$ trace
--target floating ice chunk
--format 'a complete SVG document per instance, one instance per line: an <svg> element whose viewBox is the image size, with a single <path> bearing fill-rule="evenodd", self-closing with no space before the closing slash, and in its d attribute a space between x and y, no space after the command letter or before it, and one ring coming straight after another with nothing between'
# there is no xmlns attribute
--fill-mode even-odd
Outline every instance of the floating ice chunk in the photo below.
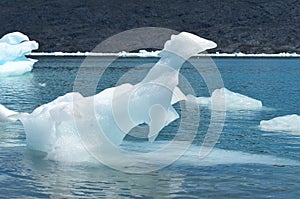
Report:
<svg viewBox="0 0 300 199"><path fill-rule="evenodd" d="M219 100L223 100L218 96L221 96L225 94L225 105L227 110L254 110L261 109L262 107L262 102L260 101L238 93L235 93L225 88L221 88L214 91L212 95L212 98L216 98L215 99L218 105L220 103Z"/></svg>
<svg viewBox="0 0 300 199"><path fill-rule="evenodd" d="M150 141L154 141L160 130L171 122L179 117L172 104L186 98L183 94L177 87L179 81L178 76L180 68L187 58L199 52L217 46L214 42L200 38L192 34L183 32L177 35L173 35L167 43L161 53L161 58L149 72L143 80L137 84L123 84L119 86L106 89L96 95L88 97L84 97L77 93L69 93L37 108L30 114L23 113L17 116L24 126L27 142L27 146L32 149L44 152L53 158L63 158L66 156L58 154L64 151L68 151L80 154L87 154L86 147L91 152L95 147L102 155L111 156L104 152L111 149L106 146L112 145L119 145L127 133L135 127L141 124L148 124L149 128L149 132L148 137ZM86 138L91 138L87 142ZM82 140L85 144L83 148Z"/></svg>
<svg viewBox="0 0 300 199"><path fill-rule="evenodd" d="M28 36L24 35L23 33L17 32L12 32L14 33L9 33L3 36L0 40L1 43L5 43L13 45L18 44L25 41L29 41L29 40Z"/></svg>
<svg viewBox="0 0 300 199"><path fill-rule="evenodd" d="M159 53L162 51L153 51L139 50L139 52L127 52L123 51L118 53L113 53L110 55L116 55L120 57L159 57ZM102 53L96 53L99 55ZM103 53L102 55L104 55Z"/></svg>
<svg viewBox="0 0 300 199"><path fill-rule="evenodd" d="M141 50L138 52L138 56L141 57L158 57L158 54L162 51L150 51L150 52L145 50Z"/></svg>
<svg viewBox="0 0 300 199"><path fill-rule="evenodd" d="M262 102L258 100L249 97L238 93L235 93L225 88L220 88L222 89L217 89L213 92L211 97L197 97L190 95L188 95L188 99L194 98L195 100L199 105L211 107L212 103L212 99L213 101L213 105L214 105L213 109L218 110L233 110L231 111L238 110L258 110L262 108ZM225 100L224 98L225 95Z"/></svg>
<svg viewBox="0 0 300 199"><path fill-rule="evenodd" d="M38 61L37 60L31 59L26 59L22 60L8 61L1 65L0 66L0 77L7 76L16 76L24 74L31 71L33 67L33 64Z"/></svg>
<svg viewBox="0 0 300 199"><path fill-rule="evenodd" d="M283 132L288 132L294 134L300 134L300 116L295 114L291 114L293 115L288 115L274 118L270 120L262 120L260 123L260 128L264 131Z"/></svg>
<svg viewBox="0 0 300 199"><path fill-rule="evenodd" d="M33 50L36 50L38 47L38 43L34 41L24 41L24 42L17 44L12 45L7 43L0 42L0 48L1 52L0 56L0 60L5 61L11 61L15 60L19 58L24 58L25 55L29 53Z"/></svg>
<svg viewBox="0 0 300 199"><path fill-rule="evenodd" d="M38 43L35 41L29 41L29 38L25 35L19 32L14 32L8 34L4 36L0 39L0 76L12 76L21 75L32 70L33 64L38 60L30 59L26 58L25 56L33 50L39 49L38 48Z"/></svg>
<svg viewBox="0 0 300 199"><path fill-rule="evenodd" d="M17 120L15 118L14 120L11 116L18 114L17 112L7 109L7 108L0 104L0 122L13 122Z"/></svg>

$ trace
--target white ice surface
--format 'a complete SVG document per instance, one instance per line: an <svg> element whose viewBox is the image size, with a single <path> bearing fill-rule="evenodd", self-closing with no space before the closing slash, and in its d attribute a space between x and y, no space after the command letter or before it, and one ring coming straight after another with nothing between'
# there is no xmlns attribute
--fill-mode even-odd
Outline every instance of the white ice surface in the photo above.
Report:
<svg viewBox="0 0 300 199"><path fill-rule="evenodd" d="M25 73L29 72L32 70L33 64L38 60L30 59L29 59L24 56L28 54L33 50L39 49L38 48L38 43L35 41L30 41L28 37L22 33L18 32L14 32L4 35L0 40L0 76L14 76L21 75Z"/></svg>
<svg viewBox="0 0 300 199"><path fill-rule="evenodd" d="M218 89L214 90L211 97L195 97L191 95L188 95L188 99L194 98L197 103L202 106L207 106L210 108L217 110L227 110L231 111L240 110L258 110L262 108L262 102L258 100L252 98L238 93L233 92L225 88L220 88L222 89ZM212 108L212 101L214 106Z"/></svg>
<svg viewBox="0 0 300 199"><path fill-rule="evenodd" d="M260 122L260 126L261 130L265 131L274 132L285 132L295 134L299 134L300 136L300 116L295 114L291 114L293 115L289 115L277 117L269 120L263 120Z"/></svg>

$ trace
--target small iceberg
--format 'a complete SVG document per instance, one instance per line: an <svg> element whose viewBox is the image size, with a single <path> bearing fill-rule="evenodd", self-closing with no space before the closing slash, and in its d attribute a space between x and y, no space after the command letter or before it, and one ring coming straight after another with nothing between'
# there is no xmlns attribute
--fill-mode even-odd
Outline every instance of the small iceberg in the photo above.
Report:
<svg viewBox="0 0 300 199"><path fill-rule="evenodd" d="M191 95L187 95L188 99L192 99L196 101L200 106L207 106L212 109L221 111L224 110L232 111L245 110L260 110L262 107L262 102L258 100L249 97L238 93L233 92L225 88L222 88L214 90L211 97L196 97ZM212 106L213 103L213 108Z"/></svg>
<svg viewBox="0 0 300 199"><path fill-rule="evenodd" d="M31 71L34 63L38 60L26 58L28 57L24 56L28 54L33 50L37 50L39 45L36 41L30 41L28 37L22 33L18 32L14 32L4 35L0 40L0 76L4 77L5 76L14 76L23 75L23 74Z"/></svg>
<svg viewBox="0 0 300 199"><path fill-rule="evenodd" d="M275 132L287 132L293 134L299 134L300 136L300 116L295 114L291 114L293 115L289 115L277 117L270 120L262 120L260 123L260 129L264 131Z"/></svg>

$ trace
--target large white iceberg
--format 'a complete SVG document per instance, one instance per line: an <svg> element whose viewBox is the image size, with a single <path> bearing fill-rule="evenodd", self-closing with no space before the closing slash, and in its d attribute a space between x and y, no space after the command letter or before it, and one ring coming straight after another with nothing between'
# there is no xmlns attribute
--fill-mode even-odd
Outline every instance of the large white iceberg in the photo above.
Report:
<svg viewBox="0 0 300 199"><path fill-rule="evenodd" d="M208 107L215 110L228 110L232 111L239 110L258 110L262 108L262 102L258 100L249 97L238 93L233 92L225 88L222 88L214 90L211 97L197 97L190 95L188 95L188 99L194 99L199 105ZM224 99L225 101L225 108L224 105Z"/></svg>
<svg viewBox="0 0 300 199"><path fill-rule="evenodd" d="M300 116L295 114L291 114L293 115L289 115L277 117L269 120L263 120L260 122L260 126L261 130L265 131L274 132L287 132L293 134L299 134L300 136Z"/></svg>
<svg viewBox="0 0 300 199"><path fill-rule="evenodd" d="M161 58L149 72L143 80L137 84L133 85L128 83L119 86L106 89L96 95L88 97L84 97L79 93L69 93L54 100L35 109L31 114L27 113L14 114L6 119L1 119L4 121L20 119L23 125L26 133L27 144L29 148L40 151L45 152L52 157L57 157L58 152L66 150L69 152L81 153L88 154L84 148L88 148L90 152L95 146L100 148L103 151L112 149L107 145L119 145L125 136L130 130L139 125L146 123L149 127L149 132L148 137L150 141L154 140L162 128L179 117L172 104L185 99L185 97L177 87L179 71L182 65L188 58L197 53L217 46L214 42L199 37L189 33L183 32L177 35L173 35L170 40L166 42L164 48L161 53ZM91 145L87 146L85 138L90 138ZM84 140L85 146L81 145Z"/></svg>
<svg viewBox="0 0 300 199"><path fill-rule="evenodd" d="M30 72L32 69L33 65L37 60L27 58L27 57L24 56L28 54L33 50L39 49L38 48L38 43L35 41L30 41L28 37L22 33L18 32L15 32L4 35L0 40L0 76L12 76L21 75L25 73Z"/></svg>

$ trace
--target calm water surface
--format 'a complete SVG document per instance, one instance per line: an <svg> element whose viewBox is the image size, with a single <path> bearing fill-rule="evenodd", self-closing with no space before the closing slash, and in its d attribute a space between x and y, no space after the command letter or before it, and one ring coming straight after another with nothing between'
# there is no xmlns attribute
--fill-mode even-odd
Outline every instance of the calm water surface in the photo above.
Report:
<svg viewBox="0 0 300 199"><path fill-rule="evenodd" d="M250 163L235 163L222 155L222 150L217 157L219 164L212 164L204 165L186 162L177 163L161 170L145 174L128 174L113 170L104 166L86 163L78 164L64 163L46 160L37 152L31 151L26 148L26 137L22 126L19 122L12 124L0 124L0 198L150 198L288 198L297 198L300 194L300 166ZM228 112L224 128L216 147L220 149L244 152L251 154L262 155L300 161L300 135L293 135L286 133L264 132L259 130L258 125L261 120L289 114L300 114L300 59L259 59L219 58L214 60L222 76L225 87L233 91L261 100L265 108L259 111L242 111ZM37 107L73 90L73 84L79 67L84 58L49 58L41 57L31 73L20 77L9 77L0 79L0 103L11 109L18 111L31 112ZM138 74L137 78L146 73L149 68L158 59L150 58L123 58L116 61L111 67L106 70L98 84L97 91L113 86L128 71ZM185 64L181 71L182 75L189 81L198 96L208 96L208 91L201 77L189 64ZM201 108L201 124L192 147L196 148L201 145L208 124L210 111L205 108ZM85 72L92 73L99 67L104 67L109 60L105 58L92 58ZM176 122L161 132L157 140L161 142L172 139L172 128L176 128ZM84 95L91 95L89 79L79 79L87 91ZM133 143L143 144L143 140L135 140L131 137L126 137L127 143Z"/></svg>

